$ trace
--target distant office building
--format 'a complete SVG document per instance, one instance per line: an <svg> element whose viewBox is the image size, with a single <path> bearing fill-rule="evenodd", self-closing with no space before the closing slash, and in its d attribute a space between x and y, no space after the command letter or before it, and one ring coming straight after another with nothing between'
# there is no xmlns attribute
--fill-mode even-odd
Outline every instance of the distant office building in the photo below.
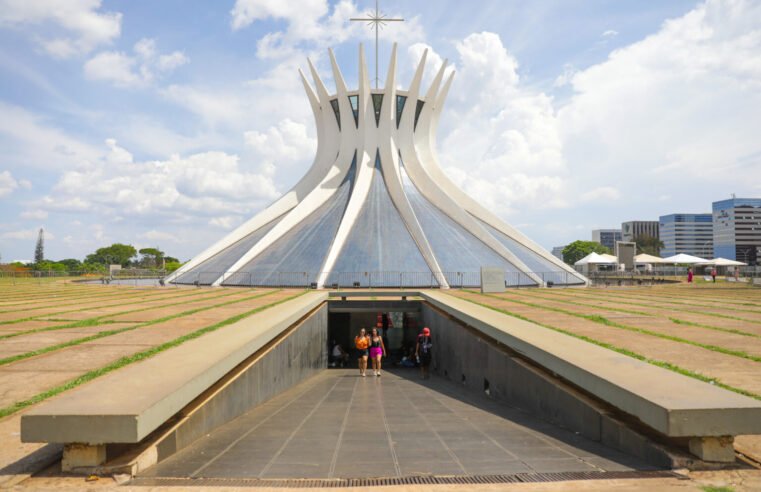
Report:
<svg viewBox="0 0 761 492"><path fill-rule="evenodd" d="M713 258L713 216L709 213L703 214L672 214L659 217L659 237L664 246L661 252L662 258L682 253L705 258Z"/></svg>
<svg viewBox="0 0 761 492"><path fill-rule="evenodd" d="M622 229L621 227L622 235L622 240L626 242L634 242L639 236L650 236L655 238L659 237L659 221L629 221L622 223Z"/></svg>
<svg viewBox="0 0 761 492"><path fill-rule="evenodd" d="M562 261L563 261L563 255L562 251L567 246L563 245L565 246L557 246L552 249L551 254L556 257Z"/></svg>
<svg viewBox="0 0 761 492"><path fill-rule="evenodd" d="M761 263L761 198L733 198L712 203L713 216L713 246L714 256L743 262L755 265Z"/></svg>
<svg viewBox="0 0 761 492"><path fill-rule="evenodd" d="M592 241L596 242L600 244L609 248L612 253L613 249L614 251L615 243L622 240L622 231L619 229L599 229L592 231Z"/></svg>

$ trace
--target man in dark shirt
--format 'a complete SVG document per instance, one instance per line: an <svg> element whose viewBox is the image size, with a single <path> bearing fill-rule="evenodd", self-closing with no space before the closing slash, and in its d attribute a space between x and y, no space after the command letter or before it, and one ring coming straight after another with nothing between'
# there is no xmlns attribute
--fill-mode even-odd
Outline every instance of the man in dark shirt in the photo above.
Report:
<svg viewBox="0 0 761 492"><path fill-rule="evenodd" d="M429 378L429 368L432 356L432 341L430 329L428 327L424 327L422 333L418 335L415 353L416 357L419 362L421 370L421 378L425 379Z"/></svg>

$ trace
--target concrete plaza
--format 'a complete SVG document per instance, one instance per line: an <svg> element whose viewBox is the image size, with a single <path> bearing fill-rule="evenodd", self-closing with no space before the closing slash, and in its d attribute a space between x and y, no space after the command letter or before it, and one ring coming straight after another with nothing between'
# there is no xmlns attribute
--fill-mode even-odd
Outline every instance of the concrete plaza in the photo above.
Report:
<svg viewBox="0 0 761 492"><path fill-rule="evenodd" d="M67 478L55 472L55 463L45 476L22 480L46 463L54 463L61 446L19 443L19 417L38 403L78 385L78 377L98 377L99 372L118 363L132 364L134 355L256 309L264 309L299 292L273 289L188 289L33 283L26 285L0 285L0 382L3 416L0 420L0 483L47 487L59 484L82 485L81 478ZM512 290L496 296L452 289L448 293L537 323L537 329L559 329L590 341L634 353L655 364L663 363L759 399L759 355L756 343L761 336L761 289L720 284L691 287L684 285L644 288ZM524 413L493 404L488 399L459 396L449 383L433 379L420 388L417 380L387 373L381 378L368 378L363 388L350 371L329 394L332 382L319 380L302 396L315 402L328 395L321 408L335 410L335 416L326 417L324 411L314 411L335 441L310 454L319 458L316 468L327 471L325 476L343 476L356 468L343 464L355 425L347 424L346 439L340 432L346 415L365 417L373 435L367 454L357 453L357 457L388 473L436 473L433 463L457 473L487 473L494 462L472 459L465 442L485 442L501 472L541 469L538 459L517 455L505 440L461 436L447 435L444 427L416 449L411 438L396 455L392 422L411 433L422 426L429 431L440 424L468 428L484 420L489 428L519 429L534 444L544 438L543 444L523 448L545 449L553 459L580 466L614 470L619 466L636 468L636 464L607 455L574 439L564 439L553 426L530 420ZM298 457L299 441L310 437L296 434L289 443L269 437L277 457L251 467L250 476L270 477ZM735 447L755 459L761 458L761 446L757 437L740 436ZM738 472L714 472L707 483L733 484ZM297 427L311 411L306 405L293 405L291 417ZM377 415L377 388L381 388L388 407L385 424ZM249 413L274 411L282 395ZM225 461L223 456L203 469L210 474ZM746 471L742 482L759 483L753 471ZM399 408L412 411L408 421L399 415ZM382 451L389 454L384 459L370 457ZM434 403L414 404L420 397ZM343 398L355 395L350 406ZM680 489L691 483L670 484ZM341 372L327 371L325 379ZM199 461L194 472L210 459ZM309 430L308 419L300 429ZM205 445L200 441L189 450ZM302 468L289 466L294 473Z"/></svg>

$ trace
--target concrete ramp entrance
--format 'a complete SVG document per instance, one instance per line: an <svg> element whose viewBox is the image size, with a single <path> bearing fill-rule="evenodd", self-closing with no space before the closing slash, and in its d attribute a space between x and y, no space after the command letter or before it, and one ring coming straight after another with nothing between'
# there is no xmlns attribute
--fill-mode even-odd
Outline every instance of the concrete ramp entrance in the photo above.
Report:
<svg viewBox="0 0 761 492"><path fill-rule="evenodd" d="M241 416L142 474L141 477L236 478L278 479L313 478L403 477L425 475L484 475L567 472L613 472L654 469L641 461L533 417L525 412L496 403L438 377L421 381L414 369L386 372L380 377L360 378L356 370L338 369L324 371Z"/></svg>

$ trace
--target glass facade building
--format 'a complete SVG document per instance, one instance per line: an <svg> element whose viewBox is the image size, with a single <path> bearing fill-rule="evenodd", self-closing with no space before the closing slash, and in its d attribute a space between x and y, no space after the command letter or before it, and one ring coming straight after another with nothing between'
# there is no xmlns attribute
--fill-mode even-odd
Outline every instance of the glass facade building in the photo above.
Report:
<svg viewBox="0 0 761 492"><path fill-rule="evenodd" d="M659 219L659 234L664 246L661 252L661 257L667 257L682 253L708 259L713 258L713 218L711 213L699 214L677 214L662 215Z"/></svg>
<svg viewBox="0 0 761 492"><path fill-rule="evenodd" d="M626 242L635 242L638 237L643 236L648 236L658 238L659 236L659 221L628 221L622 223L621 232L622 230L622 240Z"/></svg>
<svg viewBox="0 0 761 492"><path fill-rule="evenodd" d="M596 242L610 249L611 252L613 252L617 241L622 241L622 231L619 229L600 229L592 231L592 241Z"/></svg>
<svg viewBox="0 0 761 492"><path fill-rule="evenodd" d="M739 261L753 265L761 265L761 198L733 198L712 203L713 225L713 246L714 256Z"/></svg>

